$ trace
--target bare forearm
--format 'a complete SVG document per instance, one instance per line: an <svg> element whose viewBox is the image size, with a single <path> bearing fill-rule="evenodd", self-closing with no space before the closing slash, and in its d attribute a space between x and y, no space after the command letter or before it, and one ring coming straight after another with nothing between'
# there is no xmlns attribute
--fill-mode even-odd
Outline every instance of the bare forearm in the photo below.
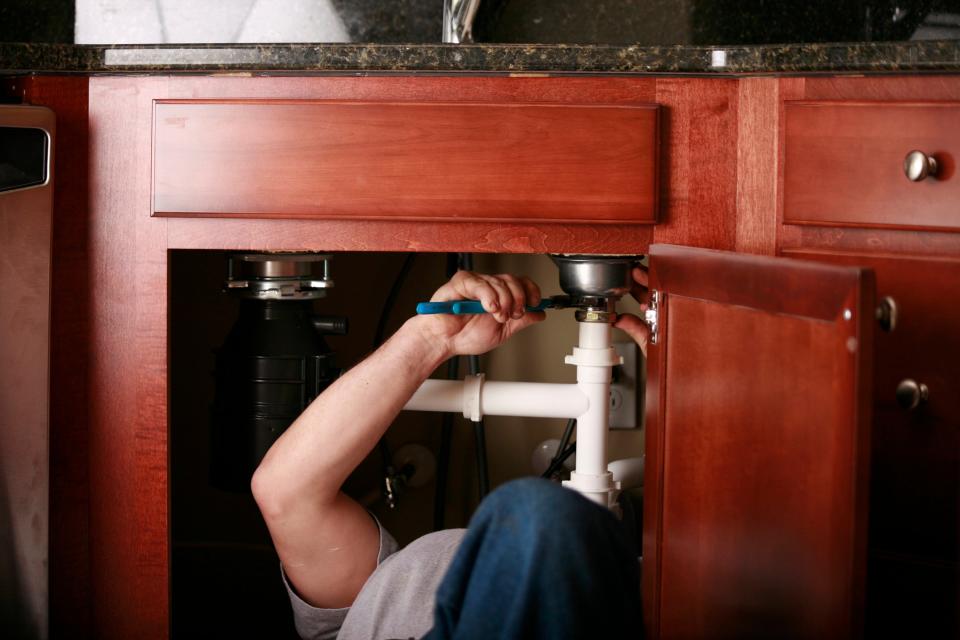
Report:
<svg viewBox="0 0 960 640"><path fill-rule="evenodd" d="M372 355L344 375L319 396L271 448L257 472L255 483L267 481L275 495L318 501L332 500L347 477L370 451L416 389L447 356L445 346L432 338L427 319L418 317L410 320L386 343Z"/></svg>
<svg viewBox="0 0 960 640"><path fill-rule="evenodd" d="M385 345L327 389L274 444L254 475L252 489L289 578L302 597L314 606L333 607L349 606L376 565L378 534L372 520L360 506L339 491L346 478L367 455L414 392L439 364L453 354L483 354L525 327L544 318L542 313L523 313L525 299L537 304L540 292L532 281L511 276L482 276L461 271L435 294L433 300L480 299L488 314L466 316L436 315L412 317Z"/></svg>

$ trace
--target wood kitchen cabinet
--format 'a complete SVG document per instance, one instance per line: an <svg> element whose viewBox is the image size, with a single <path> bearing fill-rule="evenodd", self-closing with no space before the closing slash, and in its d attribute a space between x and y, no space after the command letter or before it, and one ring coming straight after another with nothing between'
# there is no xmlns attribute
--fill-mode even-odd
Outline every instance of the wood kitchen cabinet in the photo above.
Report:
<svg viewBox="0 0 960 640"><path fill-rule="evenodd" d="M831 190L821 188L796 211L795 188L817 188L790 171L788 103L960 102L960 78L951 76L863 78L528 77L31 77L18 82L26 100L55 109L60 137L54 217L54 299L52 443L51 620L54 633L110 638L168 636L169 624L167 299L169 252L177 249L344 251L457 251L533 253L646 253L653 242L815 260L811 266L797 268L827 288L815 294L781 262L699 264L699 270L673 265L663 278L682 287L665 307L664 337L651 389L662 428L648 430L647 502L658 509L645 525L644 599L652 634L670 637L738 610L744 615L811 615L801 632L856 635L863 617L919 625L908 601L901 613L891 606L901 576L924 576L910 558L937 558L939 634L956 629L956 458L960 418L952 393L958 371L950 323L960 240L949 221L950 201L938 210L937 223L872 228L855 196L830 209ZM888 381L909 377L927 383L930 400L920 413L904 414L891 404ZM751 614L738 609L758 587L739 583L746 566L754 578L799 577ZM410 113L435 112L440 122L463 129L469 144L460 148L420 122L407 139L397 133ZM321 127L327 115L351 128L369 154L381 187L362 184L363 154ZM873 271L877 296L899 295L901 326L888 335L873 327ZM181 135L197 107L208 117L229 106L230 121L214 117L195 138ZM295 145L297 130L347 160L340 166ZM694 383L671 378L673 357L684 372L702 360L711 378ZM774 478L796 511L770 515L777 495L765 478ZM663 413L668 401L707 435L700 437ZM378 125L370 117L393 121L385 154L378 155ZM422 148L423 177L412 176L402 159ZM737 423L756 419L762 408L769 430L737 430ZM276 125L289 105L299 105L297 127ZM514 145L485 139L489 131L516 136ZM779 543L761 549L743 541L752 535ZM316 180L296 173L305 152ZM487 144L508 154L506 176ZM948 169L957 149L945 146L938 151ZM766 351L747 354L749 340L763 340ZM727 375L726 360L739 357L738 376ZM430 148L447 153L448 164L431 161ZM411 198L389 198L409 180ZM956 188L950 172L933 187ZM235 154L228 144L242 134L248 138ZM791 549L815 554L807 566ZM769 367L760 379L747 365ZM744 385L770 383L751 395ZM843 426L830 432L806 424ZM779 340L783 358L772 358Z"/></svg>
<svg viewBox="0 0 960 640"><path fill-rule="evenodd" d="M647 435L643 548L643 588L645 623L652 636L665 638L750 637L832 638L857 636L861 625L867 513L872 342L875 307L873 273L866 269L655 244L650 249L650 286L658 318L648 354Z"/></svg>

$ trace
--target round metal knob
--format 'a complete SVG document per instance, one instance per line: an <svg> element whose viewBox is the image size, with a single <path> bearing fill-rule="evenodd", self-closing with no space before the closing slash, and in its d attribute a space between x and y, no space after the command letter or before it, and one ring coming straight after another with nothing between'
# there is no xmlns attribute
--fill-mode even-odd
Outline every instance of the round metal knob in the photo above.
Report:
<svg viewBox="0 0 960 640"><path fill-rule="evenodd" d="M898 404L903 408L909 411L914 410L927 400L929 396L929 389L925 384L919 383L912 379L905 379L899 383L896 392L896 399Z"/></svg>
<svg viewBox="0 0 960 640"><path fill-rule="evenodd" d="M906 156L904 162L904 172L907 178L911 181L918 182L923 180L930 176L936 176L938 167L936 159L918 150L912 150Z"/></svg>
<svg viewBox="0 0 960 640"><path fill-rule="evenodd" d="M896 301L891 296L886 296L880 302L876 310L876 317L882 330L886 332L891 332L897 327L898 309Z"/></svg>

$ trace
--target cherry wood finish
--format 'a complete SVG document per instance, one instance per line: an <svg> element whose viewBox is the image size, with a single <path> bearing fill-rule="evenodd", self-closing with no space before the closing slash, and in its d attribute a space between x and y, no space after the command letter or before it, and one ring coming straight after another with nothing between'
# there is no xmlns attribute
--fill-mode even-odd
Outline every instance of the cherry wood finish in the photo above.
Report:
<svg viewBox="0 0 960 640"><path fill-rule="evenodd" d="M956 176L956 156L960 151L960 103L918 103L787 102L785 106L784 222L795 224L848 225L864 227L880 226L907 229L935 228L960 229L960 215L956 203L960 197L960 181ZM913 183L905 177L903 166L905 156L914 149L936 157L939 167L937 176Z"/></svg>
<svg viewBox="0 0 960 640"><path fill-rule="evenodd" d="M318 251L407 251L430 252L461 251L465 252L550 253L570 251L570 247L581 253L613 253L628 254L640 252L651 242L653 232L651 226L637 225L503 224L492 222L431 222L347 220L329 221L205 219L167 218L168 247L172 249L277 250Z"/></svg>
<svg viewBox="0 0 960 640"><path fill-rule="evenodd" d="M776 250L840 250L861 254L880 252L960 257L960 233L783 225L783 157L771 156L769 135L783 136L783 102L791 100L960 100L960 77L811 78L521 77L180 77L29 78L20 82L31 101L56 110L60 140L54 215L54 282L52 356L51 464L57 470L51 481L51 570L52 628L73 636L167 638L169 626L167 427L167 251L177 248L206 249L642 253L653 240L772 254L771 223L775 219ZM309 220L152 217L151 131L155 100L350 102L614 105L660 104L660 221L658 225L479 221ZM717 305L692 301L683 311L718 315ZM665 378L655 373L651 359L651 398L660 398ZM893 571L889 563L869 566L872 573ZM660 479L650 477L647 492L654 496ZM651 560L645 562L645 580L653 580ZM751 448L737 459L754 460ZM733 289L728 281L712 290ZM736 311L755 322L751 311Z"/></svg>
<svg viewBox="0 0 960 640"><path fill-rule="evenodd" d="M101 638L166 637L168 628L169 541L167 451L167 252L164 220L149 218L150 166L141 159L150 157L151 97L133 89L124 78L92 78L89 87L89 125L96 138L91 141L89 250L91 287L89 340L90 482L90 559L94 602L93 619L94 635Z"/></svg>
<svg viewBox="0 0 960 640"><path fill-rule="evenodd" d="M669 78L656 81L656 102L662 106L662 137L660 171L663 194L661 202L662 215L653 232L654 242L669 242L724 249L734 249L736 244L736 195L738 108L737 81L730 79L687 79Z"/></svg>
<svg viewBox="0 0 960 640"><path fill-rule="evenodd" d="M775 78L744 78L738 82L739 114L737 140L736 240L735 249L740 252L763 254L773 254L776 249L776 218L770 213L776 210L776 184L777 164L771 161L777 154L779 120L778 115L778 100L780 92L780 81Z"/></svg>
<svg viewBox="0 0 960 640"><path fill-rule="evenodd" d="M876 272L878 296L893 296L899 311L895 331L875 333L874 426L872 444L869 544L871 557L867 596L868 622L873 629L941 638L956 637L959 630L957 604L960 600L960 453L960 398L955 391L960 372L960 306L943 302L960 300L960 259L855 254L832 251L790 250L787 255L834 264L870 266ZM927 385L930 399L911 412L899 406L894 398L898 383L909 378ZM915 597L919 583L937 585L935 596ZM889 607L891 600L913 605Z"/></svg>
<svg viewBox="0 0 960 640"><path fill-rule="evenodd" d="M321 218L410 219L436 218L589 222L656 222L657 105L437 103L189 100L157 102L154 110L154 212L163 215L206 215Z"/></svg>
<svg viewBox="0 0 960 640"><path fill-rule="evenodd" d="M790 99L823 100L875 101L960 101L960 75L924 75L916 74L893 77L885 77L877 75L855 76L814 76L796 79L785 79L780 82L791 82L799 79L802 89L801 94Z"/></svg>
<svg viewBox="0 0 960 640"><path fill-rule="evenodd" d="M89 477L83 486L89 508L83 544L89 545L90 625L85 631L97 638L165 638L169 632L169 544L167 451L167 253L170 249L383 250L609 253L644 252L652 237L652 227L635 224L574 224L368 220L254 220L151 217L151 141L154 101L192 99L217 100L250 99L385 101L568 103L633 104L654 102L659 90L652 78L161 78L98 77L89 79L89 197L76 190L84 235L76 241L88 251L87 267L65 280L84 286L86 311L83 342L87 397L79 412L89 416L85 429ZM672 80L664 87L673 121L663 125L662 138L684 158L683 165L660 183L665 198L704 221L704 229L673 217L666 227L675 239L729 246L734 242L735 188L714 177L691 179L694 168L719 166L737 157L724 132L736 131L735 84L727 80L717 87L698 79L688 91ZM88 214L80 204L89 200ZM714 113L718 121L705 121Z"/></svg>
<svg viewBox="0 0 960 640"><path fill-rule="evenodd" d="M778 251L824 262L873 266L877 271L878 295L893 295L901 304L900 328L890 334L878 332L871 494L870 552L868 566L866 629L868 637L887 635L909 637L956 638L960 625L960 581L957 493L960 480L956 467L959 418L952 392L940 392L923 409L907 414L894 403L889 386L910 375L925 375L952 390L960 376L955 335L956 262L960 256L960 233L929 230L782 225L778 227ZM781 100L870 102L874 104L906 103L960 104L960 76L868 77L813 77L780 81ZM944 128L944 135L955 136L955 122ZM780 206L785 195L782 183L778 186Z"/></svg>
<svg viewBox="0 0 960 640"><path fill-rule="evenodd" d="M657 638L716 637L849 637L859 635L867 513L870 369L874 301L872 273L861 269L832 267L807 262L653 244L650 250L651 288L660 292L660 340L651 350L648 374L643 586L648 630Z"/></svg>

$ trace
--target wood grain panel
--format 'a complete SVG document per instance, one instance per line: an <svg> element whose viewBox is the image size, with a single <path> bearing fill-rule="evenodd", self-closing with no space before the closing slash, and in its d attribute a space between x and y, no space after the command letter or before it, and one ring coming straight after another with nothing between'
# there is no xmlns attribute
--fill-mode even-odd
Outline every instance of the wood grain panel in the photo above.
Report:
<svg viewBox="0 0 960 640"><path fill-rule="evenodd" d="M472 102L476 103L611 104L626 105L655 102L657 78L653 76L609 76L551 77L522 75L506 76L428 76L392 75L356 77L358 76L224 76L214 77L180 76L165 79L158 77L131 79L133 85L145 87L160 79L165 86L167 99L229 99L340 100L354 102L374 101L383 102Z"/></svg>
<svg viewBox="0 0 960 640"><path fill-rule="evenodd" d="M661 130L662 145L660 170L662 216L654 231L654 241L678 243L721 249L734 249L736 245L737 203L737 82L731 79L658 78L656 101L663 106Z"/></svg>
<svg viewBox="0 0 960 640"><path fill-rule="evenodd" d="M946 230L960 230L960 182L956 175L956 157L960 150L960 103L902 103L801 102L785 104L784 222L790 224L818 224L911 229L938 228ZM937 176L914 184L903 175L904 157L914 149L935 156L940 166Z"/></svg>
<svg viewBox="0 0 960 640"><path fill-rule="evenodd" d="M168 218L168 244L171 249L196 249L330 251L392 251L502 253L644 253L652 238L652 227L644 225L519 224L468 222L350 221L254 220Z"/></svg>
<svg viewBox="0 0 960 640"><path fill-rule="evenodd" d="M960 76L956 75L909 74L890 76L886 75L848 76L813 76L801 79L804 84L804 94L796 97L811 100L844 100L925 101L960 100Z"/></svg>
<svg viewBox="0 0 960 640"><path fill-rule="evenodd" d="M876 333L870 524L869 542L872 554L888 567L869 572L868 597L868 626L882 620L897 629L908 629L911 620L923 618L928 629L939 629L932 637L955 637L957 628L955 610L960 594L960 481L960 431L956 418L960 413L960 398L954 391L960 375L960 307L942 301L960 299L960 259L871 256L819 251L790 251L789 255L835 264L868 266L876 271L878 294L893 296L900 310L896 330ZM938 579L945 589L939 598L922 605L908 594L915 586L901 577L909 573L930 571L943 577L953 572L953 580ZM906 411L895 402L895 390L900 381L909 378L928 385L930 399L915 411ZM914 605L891 609L879 605L898 591Z"/></svg>
<svg viewBox="0 0 960 640"><path fill-rule="evenodd" d="M26 102L49 107L55 112L57 123L51 257L51 277L56 286L50 308L50 438L49 619L50 636L83 639L91 636L91 595L89 546L88 387L88 312L91 293L88 280L87 213L88 176L87 163L88 139L88 79L84 77L33 76L22 80L20 89Z"/></svg>
<svg viewBox="0 0 960 640"><path fill-rule="evenodd" d="M655 105L555 105L531 104L335 102L246 102L164 101L156 104L154 127L154 212L163 215L203 214L236 216L391 219L463 218L467 219L656 222L657 109Z"/></svg>
<svg viewBox="0 0 960 640"><path fill-rule="evenodd" d="M858 269L832 268L805 262L656 245L651 248L651 286L662 293L660 343L652 348L648 397L646 498L644 524L644 593L652 636L662 638L713 637L849 637L859 635L864 563L869 433L869 377L873 300L872 274Z"/></svg>
<svg viewBox="0 0 960 640"><path fill-rule="evenodd" d="M793 249L819 249L881 255L906 254L934 257L949 257L960 256L960 234L926 231L907 231L888 229L863 229L851 227L819 227L792 225L782 225L779 234L778 245L784 252Z"/></svg>
<svg viewBox="0 0 960 640"><path fill-rule="evenodd" d="M780 80L775 78L742 78L738 83L737 186L736 199L736 251L772 255L776 252L776 235L777 165L775 161L777 155L779 116L779 90Z"/></svg>
<svg viewBox="0 0 960 640"><path fill-rule="evenodd" d="M123 77L90 78L90 128L94 133L90 158L90 287L89 364L90 458L90 530L94 636L98 638L167 638L169 627L169 544L167 446L167 264L165 220L150 217L150 166L142 160L150 154L151 96L163 97L164 79L139 80L135 85Z"/></svg>

